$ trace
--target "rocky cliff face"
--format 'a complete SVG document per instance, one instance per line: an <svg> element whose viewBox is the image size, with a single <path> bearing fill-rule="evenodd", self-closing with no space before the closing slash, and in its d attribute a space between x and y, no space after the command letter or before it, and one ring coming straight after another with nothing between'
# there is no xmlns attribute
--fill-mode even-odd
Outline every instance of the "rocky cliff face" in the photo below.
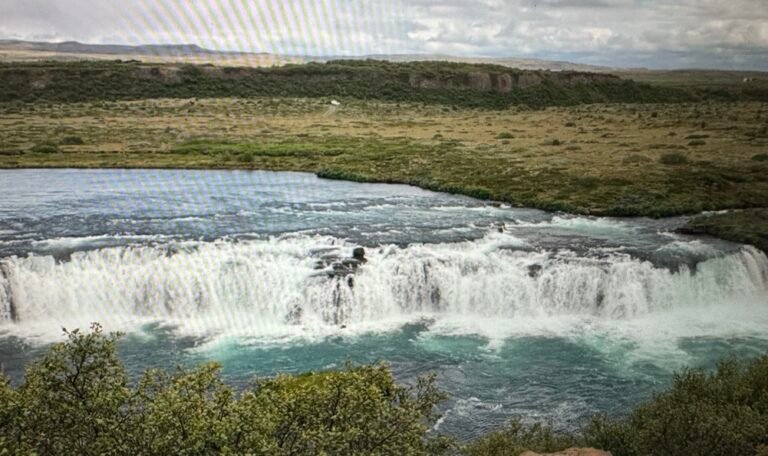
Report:
<svg viewBox="0 0 768 456"><path fill-rule="evenodd" d="M620 78L609 74L573 72L521 71L509 73L498 73L472 72L465 75L432 76L412 73L409 77L410 87L422 89L463 89L488 92L493 91L500 93L508 93L514 88L524 89L538 86L549 80L556 85L570 87L580 84L621 82Z"/></svg>

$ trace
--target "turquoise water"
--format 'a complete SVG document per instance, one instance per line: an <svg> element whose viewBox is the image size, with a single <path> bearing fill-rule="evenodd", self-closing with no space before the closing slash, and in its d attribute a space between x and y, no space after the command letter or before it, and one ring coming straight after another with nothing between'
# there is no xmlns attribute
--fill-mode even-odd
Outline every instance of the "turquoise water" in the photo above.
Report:
<svg viewBox="0 0 768 456"><path fill-rule="evenodd" d="M467 438L504 424L512 415L549 422L558 428L573 428L597 411L619 416L669 383L673 371L684 366L713 368L724 356L752 357L768 350L768 258L756 249L709 238L677 235L672 231L686 220L617 219L578 217L488 204L469 198L434 193L407 186L364 184L323 180L307 174L215 171L19 170L0 172L0 359L4 372L18 383L25 365L61 335L61 327L86 327L92 320L128 334L119 348L133 376L148 367L165 367L211 360L221 362L226 380L243 388L256 376L342 367L346 363L386 361L401 382L413 382L418 375L435 371L440 386L449 394L436 429ZM352 251L363 246L366 262L353 261Z"/></svg>

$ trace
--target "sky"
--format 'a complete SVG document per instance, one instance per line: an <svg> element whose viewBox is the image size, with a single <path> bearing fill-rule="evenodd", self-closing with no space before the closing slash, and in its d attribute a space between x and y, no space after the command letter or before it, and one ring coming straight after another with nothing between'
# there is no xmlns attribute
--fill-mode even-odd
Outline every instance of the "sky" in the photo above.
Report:
<svg viewBox="0 0 768 456"><path fill-rule="evenodd" d="M379 54L441 54L457 56L535 58L622 67L747 69L768 71L768 0L358 0L0 0L0 38L46 41L76 41L101 44L168 44L191 43L217 50L322 56L343 56Z"/></svg>

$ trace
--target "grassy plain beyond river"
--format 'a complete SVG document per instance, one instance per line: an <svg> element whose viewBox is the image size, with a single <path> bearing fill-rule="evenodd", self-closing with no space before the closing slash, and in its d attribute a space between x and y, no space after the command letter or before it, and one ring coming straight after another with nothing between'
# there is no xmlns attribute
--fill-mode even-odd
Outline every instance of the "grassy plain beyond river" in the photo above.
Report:
<svg viewBox="0 0 768 456"><path fill-rule="evenodd" d="M216 168L306 171L329 177L363 181L410 183L428 189L458 193L525 206L584 214L664 216L727 209L768 207L768 105L759 102L674 104L598 104L540 109L514 108L503 110L464 109L433 105L344 100L336 112L330 113L328 100L279 98L221 98L217 99L153 99L134 101L52 104L0 103L0 168L43 167ZM759 237L766 237L765 217L745 217L745 230Z"/></svg>

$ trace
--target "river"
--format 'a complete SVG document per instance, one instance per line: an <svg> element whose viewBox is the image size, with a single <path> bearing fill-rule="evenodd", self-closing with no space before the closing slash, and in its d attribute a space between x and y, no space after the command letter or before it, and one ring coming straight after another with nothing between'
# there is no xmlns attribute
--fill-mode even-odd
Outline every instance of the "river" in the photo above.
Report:
<svg viewBox="0 0 768 456"><path fill-rule="evenodd" d="M404 185L366 184L320 179L311 174L235 171L150 170L64 170L0 170L0 360L4 373L18 384L25 366L53 341L62 340L61 328L85 328L91 321L127 333L119 349L132 375L150 366L170 368L210 360L221 361L226 381L245 388L254 376L342 367L345 362L388 361L399 381L409 383L422 373L437 372L439 386L449 394L436 429L465 439L499 426L514 415L550 422L557 428L573 429L596 411L619 416L669 384L673 372L684 366L712 368L725 356L756 356L768 350L768 257L757 249L711 238L673 234L686 219L619 219L572 216L496 205L466 197L435 193ZM353 259L353 249L364 248L364 262Z"/></svg>

